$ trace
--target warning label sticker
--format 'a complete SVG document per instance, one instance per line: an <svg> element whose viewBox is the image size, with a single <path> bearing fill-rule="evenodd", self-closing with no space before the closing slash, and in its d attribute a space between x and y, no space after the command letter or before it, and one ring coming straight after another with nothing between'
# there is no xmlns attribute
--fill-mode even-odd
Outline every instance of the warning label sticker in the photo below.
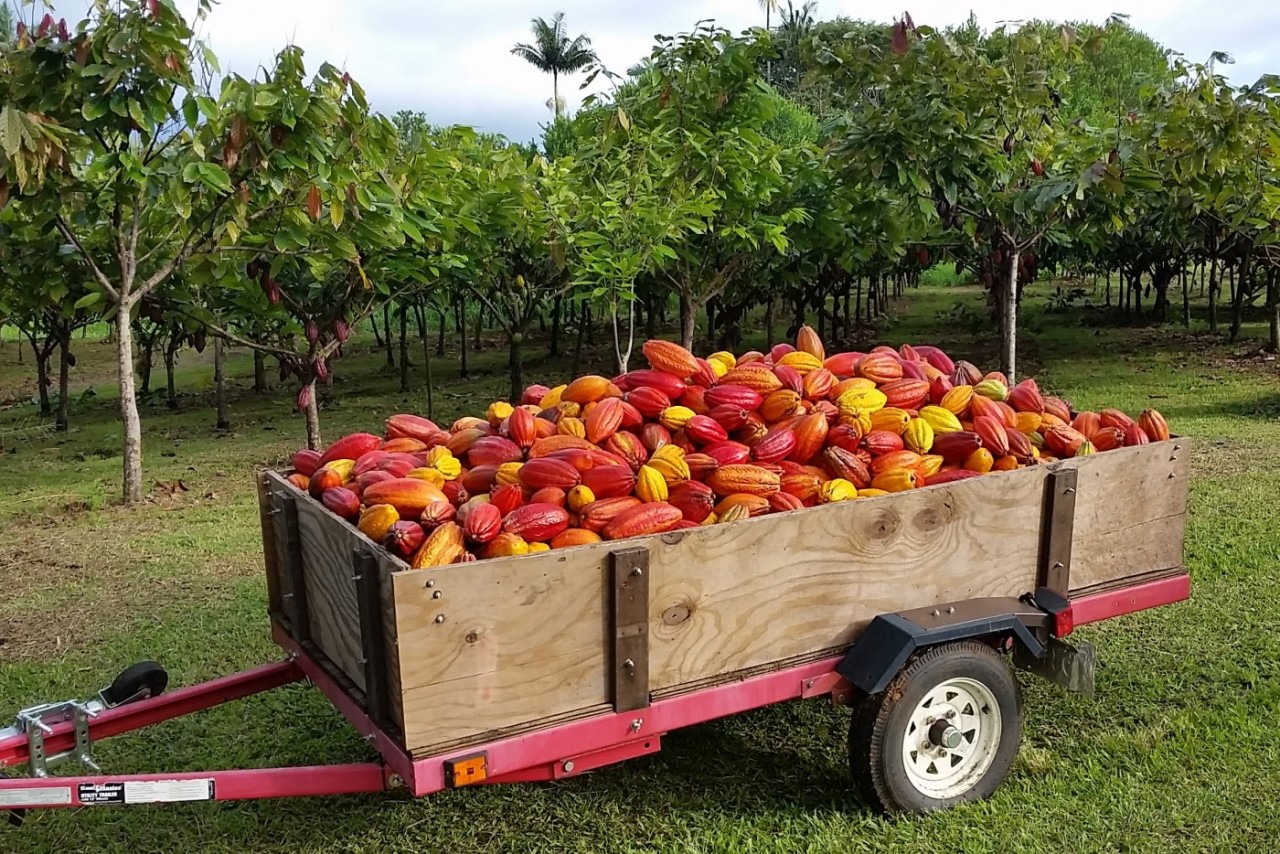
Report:
<svg viewBox="0 0 1280 854"><path fill-rule="evenodd" d="M79 801L85 805L134 804L163 803L212 800L214 796L214 780L209 778L186 780L137 781L117 782L83 783L78 786Z"/></svg>
<svg viewBox="0 0 1280 854"><path fill-rule="evenodd" d="M35 807L67 805L71 804L71 788L67 786L54 786L52 787L20 787L0 789L0 808Z"/></svg>

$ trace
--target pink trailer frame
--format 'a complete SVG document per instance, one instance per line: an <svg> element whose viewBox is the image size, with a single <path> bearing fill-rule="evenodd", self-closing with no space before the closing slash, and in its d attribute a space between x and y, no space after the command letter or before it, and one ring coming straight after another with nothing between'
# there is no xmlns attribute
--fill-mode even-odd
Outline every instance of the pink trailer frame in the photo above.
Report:
<svg viewBox="0 0 1280 854"><path fill-rule="evenodd" d="M272 628L275 641L289 653L287 659L103 711L88 723L92 741L117 735L305 679L317 686L380 756L378 761L337 765L147 774L0 778L0 808L23 809L210 800L236 800L367 793L402 788L419 797L447 789L447 763L483 756L486 783L533 782L566 778L660 749L662 735L678 729L788 700L830 695L835 703L845 701L852 687L833 671L841 655L660 700L639 711L605 713L469 748L414 760L374 723L319 662L277 626ZM1077 626L1185 600L1190 596L1189 576L1184 573L1071 599L1071 609ZM25 763L29 757L25 734L0 739L0 770ZM53 725L44 742L49 753L72 749L75 739L71 722Z"/></svg>

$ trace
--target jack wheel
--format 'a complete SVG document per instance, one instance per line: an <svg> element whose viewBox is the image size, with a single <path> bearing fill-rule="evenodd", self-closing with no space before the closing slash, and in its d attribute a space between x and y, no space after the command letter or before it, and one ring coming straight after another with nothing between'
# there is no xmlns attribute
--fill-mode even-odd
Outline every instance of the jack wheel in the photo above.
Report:
<svg viewBox="0 0 1280 854"><path fill-rule="evenodd" d="M128 667L115 678L109 687L100 692L102 699L110 708L160 695L165 691L168 681L167 672L156 661L146 660Z"/></svg>

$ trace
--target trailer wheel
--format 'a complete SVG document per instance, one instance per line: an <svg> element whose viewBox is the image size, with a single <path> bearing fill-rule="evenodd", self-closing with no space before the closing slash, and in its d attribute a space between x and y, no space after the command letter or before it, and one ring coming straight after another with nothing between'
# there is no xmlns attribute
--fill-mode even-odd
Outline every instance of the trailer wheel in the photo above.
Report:
<svg viewBox="0 0 1280 854"><path fill-rule="evenodd" d="M978 800L990 796L1006 778L1017 754L1021 738L1021 697L1018 684L1006 660L991 647L973 640L931 647L910 661L884 691L867 698L855 708L851 723L848 750L853 779L863 799L879 811L892 814L928 812Z"/></svg>
<svg viewBox="0 0 1280 854"><path fill-rule="evenodd" d="M113 707L160 695L166 690L168 679L167 672L155 661L145 660L129 667L116 676L111 685L101 692L102 699L109 706Z"/></svg>

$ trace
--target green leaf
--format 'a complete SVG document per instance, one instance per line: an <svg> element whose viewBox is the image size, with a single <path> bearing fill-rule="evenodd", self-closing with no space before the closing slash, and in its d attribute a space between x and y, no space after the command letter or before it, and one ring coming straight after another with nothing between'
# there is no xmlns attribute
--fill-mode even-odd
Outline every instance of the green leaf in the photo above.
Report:
<svg viewBox="0 0 1280 854"><path fill-rule="evenodd" d="M76 311L92 307L102 301L104 295L99 291L94 291L85 295L75 302L73 307Z"/></svg>

